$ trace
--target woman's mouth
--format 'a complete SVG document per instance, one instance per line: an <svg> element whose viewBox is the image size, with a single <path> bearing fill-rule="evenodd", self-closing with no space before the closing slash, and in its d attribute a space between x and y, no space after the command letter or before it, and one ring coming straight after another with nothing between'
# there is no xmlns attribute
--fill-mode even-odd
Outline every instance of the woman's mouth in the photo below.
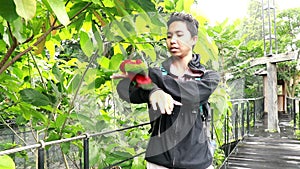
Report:
<svg viewBox="0 0 300 169"><path fill-rule="evenodd" d="M174 53L178 51L179 49L175 47L171 47L169 51L172 53Z"/></svg>

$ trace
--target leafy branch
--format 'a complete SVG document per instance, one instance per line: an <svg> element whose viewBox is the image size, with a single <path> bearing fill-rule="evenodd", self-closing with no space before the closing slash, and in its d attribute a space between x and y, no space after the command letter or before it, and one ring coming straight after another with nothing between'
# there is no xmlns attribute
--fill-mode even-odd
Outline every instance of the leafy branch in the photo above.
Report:
<svg viewBox="0 0 300 169"><path fill-rule="evenodd" d="M60 29L63 27L63 24L61 24L57 26L55 26L57 19L55 19L48 30L41 36L40 36L34 44L18 54L14 57L13 57L11 61L6 64L6 63L8 60L8 59L12 54L18 45L17 39L13 36L11 30L10 26L9 26L10 34L13 40L13 44L9 49L2 61L0 63L0 75L10 66L14 64L16 61L39 45L42 41L43 42L50 33L55 30ZM88 8L92 3L93 2L90 2L73 16L71 19L72 22L74 19L75 18ZM31 37L28 39L33 39L33 37ZM29 40L27 40L24 42L29 42ZM10 25L9 23L7 24Z"/></svg>
<svg viewBox="0 0 300 169"><path fill-rule="evenodd" d="M76 100L82 84L85 76L87 72L98 55L98 50L96 50L92 56L80 80L79 84L77 88L74 96L71 102L69 109L67 113L68 117L70 115L74 107L75 100ZM63 133L63 129L64 129L67 123L68 119L69 118L66 118L61 128L59 135L61 137Z"/></svg>

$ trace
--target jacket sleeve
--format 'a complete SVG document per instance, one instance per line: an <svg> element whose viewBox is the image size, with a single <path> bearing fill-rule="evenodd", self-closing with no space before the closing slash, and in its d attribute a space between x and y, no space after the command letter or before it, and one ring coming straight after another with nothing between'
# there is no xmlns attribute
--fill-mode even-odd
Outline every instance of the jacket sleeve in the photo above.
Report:
<svg viewBox="0 0 300 169"><path fill-rule="evenodd" d="M133 82L128 78L124 78L118 83L117 87L117 91L120 98L130 103L134 103L137 104L141 103L145 103L149 102L149 95L151 91L152 90L145 90L141 88L135 86Z"/></svg>
<svg viewBox="0 0 300 169"><path fill-rule="evenodd" d="M158 87L162 89L166 92L170 94L174 99L183 103L192 104L197 104L205 102L209 99L209 97L217 87L220 80L220 76L217 72L209 70L205 71L205 72L201 80L192 80L184 81L176 79L168 75L163 75L160 73L162 72L157 69L153 68L154 69L150 69L149 73L152 80Z"/></svg>

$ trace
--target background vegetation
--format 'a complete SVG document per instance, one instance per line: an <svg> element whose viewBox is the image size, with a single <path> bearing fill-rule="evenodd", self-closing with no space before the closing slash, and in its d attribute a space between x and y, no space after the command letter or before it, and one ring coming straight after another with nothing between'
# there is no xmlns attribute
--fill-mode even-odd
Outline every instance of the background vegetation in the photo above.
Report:
<svg viewBox="0 0 300 169"><path fill-rule="evenodd" d="M210 100L215 116L216 133L219 137L218 146L223 145L222 132L223 122L227 110L231 108L230 98L244 98L261 96L261 83L253 73L261 67L249 67L250 59L263 56L263 45L261 35L261 28L260 3L254 0L249 6L249 17L232 23L225 22L215 25L211 25L192 7L194 0L77 0L29 0L25 1L17 0L5 0L0 7L0 122L6 127L11 129L19 138L19 142L1 142L0 146L1 150L29 144L26 140L22 139L18 133L18 127L24 126L32 133L33 142L57 140L72 137L87 133L106 131L147 122L148 116L145 105L131 105L120 100L115 91L115 86L117 82L110 79L112 73L117 72L120 62L125 59L142 59L150 66L158 65L162 60L168 56L165 45L166 20L170 12L177 11L184 11L192 14L200 21L199 36L200 41L195 48L195 52L201 54L202 58L201 62L210 68L219 71L222 75L223 81ZM144 151L149 137L147 126L120 133L103 136L91 140L90 162L92 167L102 168L136 154ZM299 44L299 9L294 8L277 14L278 24L279 53L291 50L298 50ZM297 61L277 65L280 73L278 77L288 83L289 96L295 96L299 91L297 78L299 74ZM82 146L80 142L64 143L58 148L66 168L80 168L78 160L81 156ZM122 168L144 168L144 163L143 157L137 157L122 164ZM13 161L7 156L2 156L0 160L0 165L14 166ZM215 165L221 164L223 156L221 151L217 151ZM233 93L233 84L237 79L240 91ZM28 158L26 153L16 154L24 159Z"/></svg>

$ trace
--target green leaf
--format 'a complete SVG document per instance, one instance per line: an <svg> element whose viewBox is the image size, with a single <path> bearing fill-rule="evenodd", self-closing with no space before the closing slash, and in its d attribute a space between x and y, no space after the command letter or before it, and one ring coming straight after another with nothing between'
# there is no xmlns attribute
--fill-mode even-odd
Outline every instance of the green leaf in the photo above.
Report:
<svg viewBox="0 0 300 169"><path fill-rule="evenodd" d="M55 124L56 128L60 129L63 124L65 121L67 117L67 114L62 114L58 115L58 117L56 119L56 120Z"/></svg>
<svg viewBox="0 0 300 169"><path fill-rule="evenodd" d="M70 22L70 20L65 8L64 1L62 0L47 0L47 1L50 6L52 10L55 14L57 17L57 18L60 22L62 24L65 26L67 26Z"/></svg>
<svg viewBox="0 0 300 169"><path fill-rule="evenodd" d="M58 133L54 130L50 130L49 134L46 140L47 141L51 141L60 139L60 137Z"/></svg>
<svg viewBox="0 0 300 169"><path fill-rule="evenodd" d="M102 84L106 84L104 83L106 82L104 78L96 78L94 84L95 89L96 88L100 88Z"/></svg>
<svg viewBox="0 0 300 169"><path fill-rule="evenodd" d="M138 7L143 9L146 12L151 11L149 12L156 11L156 8L154 3L150 0L128 0L130 4L132 4L136 7L134 8L138 8ZM135 4L136 2L136 6Z"/></svg>
<svg viewBox="0 0 300 169"><path fill-rule="evenodd" d="M3 0L1 1L0 10L0 16L1 16L6 20L9 22L11 22L16 19L18 18L18 14L16 12L16 7L14 2L12 1L14 0Z"/></svg>
<svg viewBox="0 0 300 169"><path fill-rule="evenodd" d="M121 160L132 157L132 156L131 154L127 152L117 151L112 151L114 152L110 152L110 156L107 157L107 162L111 164L115 163Z"/></svg>
<svg viewBox="0 0 300 169"><path fill-rule="evenodd" d="M70 142L65 142L61 144L62 151L64 154L68 154L70 150L71 144Z"/></svg>
<svg viewBox="0 0 300 169"><path fill-rule="evenodd" d="M70 118L74 119L78 120L77 119L85 121L91 121L91 118L87 116L86 115L86 114L75 113L71 113L70 116Z"/></svg>
<svg viewBox="0 0 300 169"><path fill-rule="evenodd" d="M14 74L15 75L20 79L22 79L24 75L24 72L22 71L23 70L17 67L13 67L13 70L12 70Z"/></svg>
<svg viewBox="0 0 300 169"><path fill-rule="evenodd" d="M5 54L6 52L6 45L5 41L1 40L0 41L0 51L4 51Z"/></svg>
<svg viewBox="0 0 300 169"><path fill-rule="evenodd" d="M93 54L93 44L87 33L83 31L81 31L80 34L80 44L81 48L85 54L85 55L89 57L90 56Z"/></svg>
<svg viewBox="0 0 300 169"><path fill-rule="evenodd" d="M110 61L109 59L103 56L99 59L99 62L101 63L99 63L102 68L109 69Z"/></svg>
<svg viewBox="0 0 300 169"><path fill-rule="evenodd" d="M98 54L101 56L103 52L103 41L101 36L101 32L93 23L93 27L92 28L96 43L94 44L94 48L97 49L98 49Z"/></svg>
<svg viewBox="0 0 300 169"><path fill-rule="evenodd" d="M20 112L22 112L22 116L27 120L30 120L32 118L38 119L38 120L43 122L46 123L48 119L47 119L45 115L43 115L41 111L38 111L33 108L32 107L30 104L24 102L20 102L22 103L18 104L20 108L19 111Z"/></svg>
<svg viewBox="0 0 300 169"><path fill-rule="evenodd" d="M47 120L46 116L41 113L41 112L33 110L33 111L30 112L30 113L33 117L41 120L45 123L47 122Z"/></svg>
<svg viewBox="0 0 300 169"><path fill-rule="evenodd" d="M60 82L64 81L63 80L63 77L61 73L59 68L58 68L56 64L52 67L52 72L55 76L56 79Z"/></svg>
<svg viewBox="0 0 300 169"><path fill-rule="evenodd" d="M156 53L153 46L152 45L147 43L148 44L137 44L138 49L145 53L148 57L150 57L151 60L154 61L156 60Z"/></svg>
<svg viewBox="0 0 300 169"><path fill-rule="evenodd" d="M14 1L16 5L16 11L18 14L18 15L22 17L27 21L31 19L35 16L36 10L36 0L14 0Z"/></svg>
<svg viewBox="0 0 300 169"><path fill-rule="evenodd" d="M183 11L184 9L185 3L189 0L178 0L176 3L176 5L175 10L178 11ZM189 11L184 11L187 12Z"/></svg>
<svg viewBox="0 0 300 169"><path fill-rule="evenodd" d="M144 160L145 161L143 157L135 157L133 160L132 166L131 169L145 169L146 168L144 164Z"/></svg>
<svg viewBox="0 0 300 169"><path fill-rule="evenodd" d="M79 85L81 78L79 74L76 74L76 75L72 77L71 81L69 83L67 88L69 93L72 93L76 91Z"/></svg>
<svg viewBox="0 0 300 169"><path fill-rule="evenodd" d="M114 70L118 70L119 68L120 63L121 63L124 58L122 54L117 54L113 56L110 61L109 69Z"/></svg>
<svg viewBox="0 0 300 169"><path fill-rule="evenodd" d="M81 29L82 30L86 32L89 32L92 28L93 23L92 22L92 17L91 13L87 13L86 15L82 26Z"/></svg>
<svg viewBox="0 0 300 169"><path fill-rule="evenodd" d="M4 26L0 24L0 34L4 34Z"/></svg>
<svg viewBox="0 0 300 169"><path fill-rule="evenodd" d="M23 43L25 40L26 42L27 37L26 37L27 35L25 31L24 23L23 22L22 18L18 17L20 18L15 19L12 23L13 27L12 31L13 35L17 38L18 42Z"/></svg>
<svg viewBox="0 0 300 169"><path fill-rule="evenodd" d="M91 120L94 120L86 115L88 114L72 113L71 113L69 117L72 119L80 121L81 124L85 129L90 130L94 130L95 128L95 122Z"/></svg>
<svg viewBox="0 0 300 169"><path fill-rule="evenodd" d="M51 58L53 58L55 55L55 43L51 40L47 41L46 41L45 45L47 49L49 52Z"/></svg>
<svg viewBox="0 0 300 169"><path fill-rule="evenodd" d="M149 18L147 14L142 13L142 14L137 15L136 19L135 20L135 25L137 33L142 34L148 32L150 32L149 25L150 23L151 25L151 20Z"/></svg>
<svg viewBox="0 0 300 169"><path fill-rule="evenodd" d="M164 2L165 6L166 9L171 11L174 10L175 6L174 5L174 1L172 0L166 0L164 1L165 3Z"/></svg>
<svg viewBox="0 0 300 169"><path fill-rule="evenodd" d="M15 169L15 165L14 161L7 155L3 155L5 156L0 156L0 168L3 169Z"/></svg>
<svg viewBox="0 0 300 169"><path fill-rule="evenodd" d="M195 0L182 0L183 4L184 2L183 7L185 9L182 9L186 12L190 12L191 7L194 3Z"/></svg>
<svg viewBox="0 0 300 169"><path fill-rule="evenodd" d="M21 90L20 93L21 97L23 101L31 104L35 106L45 106L50 104L51 103L47 96L46 96L43 94L31 88L26 88L28 89Z"/></svg>
<svg viewBox="0 0 300 169"><path fill-rule="evenodd" d="M209 60L214 59L212 60L217 60L218 56L218 49L214 42L210 40L208 36L206 31L200 29L198 35L198 39L202 41L200 41L195 45L194 49L195 53L199 53L201 56L202 57L201 60L202 63L206 63Z"/></svg>

